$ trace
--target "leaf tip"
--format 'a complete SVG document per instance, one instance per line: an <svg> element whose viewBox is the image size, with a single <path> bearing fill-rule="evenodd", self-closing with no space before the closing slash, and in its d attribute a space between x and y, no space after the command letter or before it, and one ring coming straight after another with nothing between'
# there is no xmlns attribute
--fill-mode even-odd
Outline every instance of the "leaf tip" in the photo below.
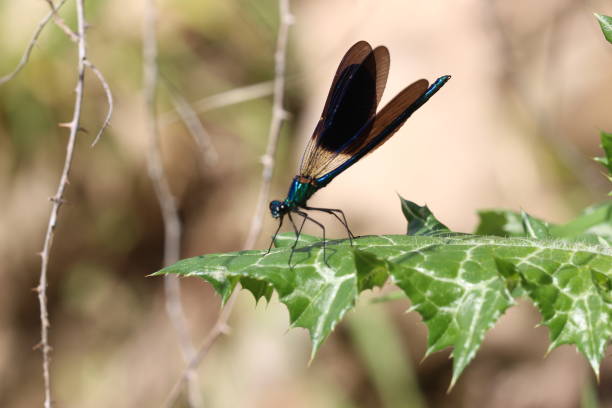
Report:
<svg viewBox="0 0 612 408"><path fill-rule="evenodd" d="M221 309L223 309L229 300L236 289L234 288L236 287L232 287L231 290L227 291L222 292L224 293L219 293L221 296Z"/></svg>
<svg viewBox="0 0 612 408"><path fill-rule="evenodd" d="M320 346L320 343L314 342L313 343L309 359L307 365L309 367L310 367L315 358L317 353Z"/></svg>
<svg viewBox="0 0 612 408"><path fill-rule="evenodd" d="M459 376L458 374L453 373L449 386L446 391L447 394L450 394L454 388L454 386L455 386Z"/></svg>
<svg viewBox="0 0 612 408"><path fill-rule="evenodd" d="M419 364L422 364L428 356L430 356L435 350L434 346L429 346L426 350L424 354L422 359L420 360Z"/></svg>
<svg viewBox="0 0 612 408"><path fill-rule="evenodd" d="M168 274L168 272L166 272L166 268L164 268L162 269L147 275L144 276L148 278L150 277L154 277Z"/></svg>
<svg viewBox="0 0 612 408"><path fill-rule="evenodd" d="M589 358L589 363L595 375L597 383L598 385L600 382L600 365L598 360L594 358Z"/></svg>
<svg viewBox="0 0 612 408"><path fill-rule="evenodd" d="M454 360L453 363L453 371L451 379L449 386L447 390L447 394L451 392L454 388L465 367L465 365L462 366L458 365L456 360ZM452 353L450 357L452 358Z"/></svg>

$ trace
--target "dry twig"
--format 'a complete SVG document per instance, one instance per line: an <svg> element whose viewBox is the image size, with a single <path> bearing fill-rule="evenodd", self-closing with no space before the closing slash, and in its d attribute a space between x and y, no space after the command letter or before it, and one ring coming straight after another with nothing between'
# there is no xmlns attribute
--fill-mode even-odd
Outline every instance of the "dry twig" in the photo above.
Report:
<svg viewBox="0 0 612 408"><path fill-rule="evenodd" d="M238 88L236 88L200 99L192 104L193 110L200 113L260 98L273 94L274 88L274 81L266 81ZM173 110L160 115L160 124L165 127L181 119Z"/></svg>
<svg viewBox="0 0 612 408"><path fill-rule="evenodd" d="M179 261L180 251L181 225L178 214L176 201L172 193L164 171L159 142L159 131L157 120L156 100L158 79L156 27L157 13L157 8L154 0L147 0L145 4L144 16L143 39L144 96L146 105L148 134L149 138L148 159L148 169L161 210L165 230L164 245L164 267ZM166 311L177 333L182 354L186 362L192 360L196 353L191 341L181 303L180 284L178 276L165 276ZM190 407L196 407L203 406L197 386L197 374L195 370L189 369L185 376L188 382L189 398Z"/></svg>
<svg viewBox="0 0 612 408"><path fill-rule="evenodd" d="M289 0L279 0L281 20L278 32L277 43L275 55L275 71L273 109L266 153L262 158L263 167L262 174L262 183L255 212L248 235L244 245L244 249L251 249L261 232L266 200L268 198L274 164L274 157L280 133L282 123L286 115L283 105L284 84L285 76L285 60L288 38L289 27L293 22L293 17L291 13ZM208 353L215 341L223 334L228 332L228 322L238 293L240 289L239 284L222 310L213 327L200 346L196 355L188 364L183 373L174 385L163 406L167 408L171 408L180 394L181 386L188 378L189 370L195 370Z"/></svg>
<svg viewBox="0 0 612 408"><path fill-rule="evenodd" d="M216 164L218 157L218 153L213 144L210 136L200 120L197 114L189 103L182 94L173 88L173 86L166 80L168 92L169 91L174 108L179 115L185 126L193 138L200 151L202 158L201 162L210 165Z"/></svg>
<svg viewBox="0 0 612 408"><path fill-rule="evenodd" d="M283 120L287 117L283 106L285 71L285 60L288 37L289 26L293 23L293 17L290 12L289 5L289 0L279 0L281 23L279 27L275 57L275 69L274 92L271 123L268 138L268 142L265 154L261 159L263 165L262 176L262 182L257 201L256 208L247 237L243 246L246 249L251 249L254 245L261 232L263 224L263 219L270 189L276 150Z"/></svg>
<svg viewBox="0 0 612 408"><path fill-rule="evenodd" d="M51 12L55 23L74 43L78 42L79 36L73 30L68 27L62 17L59 15L58 10L55 6L52 0L45 0L51 8Z"/></svg>
<svg viewBox="0 0 612 408"><path fill-rule="evenodd" d="M103 123L95 138L91 145L92 148L97 144L106 128L109 126L113 111L114 106L112 93L108 84L100 70L92 64L87 58L84 63L96 76L100 82L104 90L107 100L108 105L108 109L107 114Z"/></svg>
<svg viewBox="0 0 612 408"><path fill-rule="evenodd" d="M28 61L32 51L38 40L43 30L47 24L53 17L61 7L65 4L67 0L61 0L57 7L53 7L51 2L52 9L39 23L23 55L15 69L7 75L0 77L0 85L11 80L21 71Z"/></svg>
<svg viewBox="0 0 612 408"><path fill-rule="evenodd" d="M41 255L41 268L39 284L37 288L40 308L41 330L41 339L40 346L42 350L43 358L44 402L44 408L52 408L50 377L50 347L48 339L49 320L47 306L46 290L49 258L55 229L57 224L58 213L63 202L64 193L69 181L69 174L71 167L76 139L79 128L84 86L86 51L85 22L83 0L76 0L77 28L79 39L77 43L78 47L78 68L75 102L72 120L69 125L70 130L66 150L66 155L63 169L57 191L51 200L52 207Z"/></svg>

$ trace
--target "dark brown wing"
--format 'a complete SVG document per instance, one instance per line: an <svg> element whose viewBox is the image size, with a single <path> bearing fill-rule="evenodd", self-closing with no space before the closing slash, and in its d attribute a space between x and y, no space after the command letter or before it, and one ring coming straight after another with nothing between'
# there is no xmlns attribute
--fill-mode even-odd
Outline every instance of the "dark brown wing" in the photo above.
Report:
<svg viewBox="0 0 612 408"><path fill-rule="evenodd" d="M408 119L409 115L404 115L410 106L427 91L429 85L428 81L424 79L420 79L407 87L403 90L388 103L381 110L374 118L371 126L367 133L359 136L360 141L349 145L343 153L350 155L355 154L377 138L376 145L369 149L366 153L370 153L375 150L387 141L403 124Z"/></svg>
<svg viewBox="0 0 612 408"><path fill-rule="evenodd" d="M333 94L333 90L337 88L339 82L342 78L346 68L352 65L360 65L372 51L372 49L369 43L365 41L360 41L356 43L346 52L339 65L334 76L323 110L322 117L328 110Z"/></svg>
<svg viewBox="0 0 612 408"><path fill-rule="evenodd" d="M334 167L327 167L327 172L315 179L319 186L324 186L339 174L366 155L375 150L387 141L405 122L411 115L425 103L449 80L450 76L446 75L439 78L429 87L427 80L421 79L408 86L394 98L365 126L340 151L338 156L346 159ZM334 159L334 164L338 163Z"/></svg>
<svg viewBox="0 0 612 408"><path fill-rule="evenodd" d="M369 45L364 42L359 42L349 49L339 66L333 81L323 112L303 155L300 170L301 175L315 178L346 159L340 154L351 141L373 118L385 87L389 69L389 53L385 47L378 47L370 52L362 59L364 50L368 49Z"/></svg>

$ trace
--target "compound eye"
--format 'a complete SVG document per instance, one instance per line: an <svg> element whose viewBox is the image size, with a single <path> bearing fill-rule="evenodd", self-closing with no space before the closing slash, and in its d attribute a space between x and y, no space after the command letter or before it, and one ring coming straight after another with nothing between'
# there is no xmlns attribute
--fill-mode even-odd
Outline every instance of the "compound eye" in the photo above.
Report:
<svg viewBox="0 0 612 408"><path fill-rule="evenodd" d="M269 206L270 210L271 213L274 218L278 218L280 214L281 209L284 203L281 202L277 200L275 200L270 202Z"/></svg>

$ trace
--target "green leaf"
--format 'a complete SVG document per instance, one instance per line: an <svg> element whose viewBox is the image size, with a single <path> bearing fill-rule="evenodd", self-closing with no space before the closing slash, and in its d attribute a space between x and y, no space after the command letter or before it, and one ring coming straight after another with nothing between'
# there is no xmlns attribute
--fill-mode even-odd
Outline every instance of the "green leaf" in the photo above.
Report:
<svg viewBox="0 0 612 408"><path fill-rule="evenodd" d="M398 300L404 300L408 299L405 293L406 292L400 291L402 290L397 290L395 291L378 296L371 299L371 303L373 303L373 304L386 302Z"/></svg>
<svg viewBox="0 0 612 408"><path fill-rule="evenodd" d="M603 355L603 347L610 338L612 308L610 294L612 267L612 250L608 247L558 241L549 239L484 237L476 236L423 236L390 235L357 238L352 247L347 240L326 242L325 252L321 241L305 235L300 242L314 242L314 244L296 248L292 256L292 265L287 265L292 252L290 244L269 251L250 251L202 256L184 260L156 274L175 273L187 276L196 276L209 281L225 301L238 281L256 297L269 299L271 286L278 293L280 301L287 306L292 326L302 327L308 330L313 343L312 357L346 312L353 307L360 292L383 284L389 277L411 300L413 309L420 313L429 330L427 354L452 346L454 359L452 385L476 353L486 332L513 302L513 296L522 291L535 301L551 333L552 347L562 344L575 344L596 370ZM278 242L294 242L294 234L282 234Z"/></svg>
<svg viewBox="0 0 612 408"><path fill-rule="evenodd" d="M382 261L375 256L369 253L361 251L355 251L354 254L356 271L358 279L358 292L383 286L388 279L388 266L386 262Z"/></svg>
<svg viewBox="0 0 612 408"><path fill-rule="evenodd" d="M480 222L476 230L476 235L490 235L514 237L544 237L561 238L570 241L579 241L592 244L602 244L608 246L612 245L612 201L608 201L588 207L576 218L563 225L551 224L528 215L507 210L487 210L479 212Z"/></svg>
<svg viewBox="0 0 612 408"><path fill-rule="evenodd" d="M594 13L595 17L597 18L600 25L602 31L605 37L608 42L612 43L612 17L607 16Z"/></svg>
<svg viewBox="0 0 612 408"><path fill-rule="evenodd" d="M478 213L480 220L480 222L476 230L475 234L480 235L489 235L515 237L526 235L521 215L515 212L507 210L480 210Z"/></svg>
<svg viewBox="0 0 612 408"><path fill-rule="evenodd" d="M443 224L436 219L427 206L422 207L413 202L405 199L400 196L401 208L404 215L408 222L408 226L407 235L434 235L442 233L450 233L450 230Z"/></svg>
<svg viewBox="0 0 612 408"><path fill-rule="evenodd" d="M295 245L297 247L302 247L315 244L322 241L321 239L310 235L302 234L298 238L296 243L296 235L285 234L278 234L274 239L274 246L277 248L289 248Z"/></svg>
<svg viewBox="0 0 612 408"><path fill-rule="evenodd" d="M269 302L273 293L273 287L267 282L262 280L252 279L247 277L243 277L240 281L243 288L249 290L253 295L257 303L262 297L268 302Z"/></svg>
<svg viewBox="0 0 612 408"><path fill-rule="evenodd" d="M602 203L597 204L587 208L576 218L563 225L550 226L550 233L552 237L567 238L574 240L578 240L589 243L612 246L612 201L609 200Z"/></svg>
<svg viewBox="0 0 612 408"><path fill-rule="evenodd" d="M545 325L549 328L551 340L549 351L563 344L574 344L585 355L594 371L598 375L600 362L604 356L605 347L612 335L612 305L610 301L610 285L612 263L609 259L601 258L590 252L569 253L565 251L542 249L529 255L529 262L520 262L519 269L526 289L540 311Z"/></svg>
<svg viewBox="0 0 612 408"><path fill-rule="evenodd" d="M546 238L550 237L549 229L547 223L536 218L531 216L522 210L521 211L521 216L523 227L528 237L535 238Z"/></svg>
<svg viewBox="0 0 612 408"><path fill-rule="evenodd" d="M275 289L280 299L288 308L292 327L302 327L308 329L313 344L312 357L345 313L354 306L359 286L365 287L378 284L379 280L376 276L369 276L365 271L359 277L355 272L354 249L346 242L335 241L327 244L325 251L317 238L303 235L302 241L316 241L314 245L296 248L293 255L291 268L288 263L292 249L289 244L269 251L242 251L233 253L202 256L182 260L175 264L160 271L156 274L174 273L186 276L197 276L211 283L225 302L238 281L258 299L263 296L269 299L266 284ZM295 234L283 234L277 242L295 242ZM372 259L368 253L359 259L361 263ZM257 281L263 282L260 286L253 283ZM325 252L327 263L322 259Z"/></svg>
<svg viewBox="0 0 612 408"><path fill-rule="evenodd" d="M595 160L605 166L608 172L607 176L608 180L612 183L612 133L607 133L602 131L600 132L601 142L601 146L604 151L605 155L604 157L596 157ZM612 196L612 191L607 195Z"/></svg>
<svg viewBox="0 0 612 408"><path fill-rule="evenodd" d="M600 132L601 142L601 146L604 151L605 155L604 157L596 157L595 160L605 166L607 170L609 175L612 175L612 133Z"/></svg>
<svg viewBox="0 0 612 408"><path fill-rule="evenodd" d="M422 242L419 249L415 251L405 247L399 246L400 251L405 254L397 257L400 262L391 262L394 281L408 296L413 304L413 309L420 313L429 330L427 355L453 345L453 372L451 387L455 384L460 374L474 356L479 347L486 332L513 302L512 298L504 277L497 271L496 258L515 263L516 259L498 255L496 249L505 247L516 248L528 245L528 241L475 237L437 239L427 244Z"/></svg>
<svg viewBox="0 0 612 408"><path fill-rule="evenodd" d="M515 298L521 295L516 292L518 288L521 282L521 277L514 263L506 260L498 258L494 258L497 269L500 274L505 280L506 286Z"/></svg>

